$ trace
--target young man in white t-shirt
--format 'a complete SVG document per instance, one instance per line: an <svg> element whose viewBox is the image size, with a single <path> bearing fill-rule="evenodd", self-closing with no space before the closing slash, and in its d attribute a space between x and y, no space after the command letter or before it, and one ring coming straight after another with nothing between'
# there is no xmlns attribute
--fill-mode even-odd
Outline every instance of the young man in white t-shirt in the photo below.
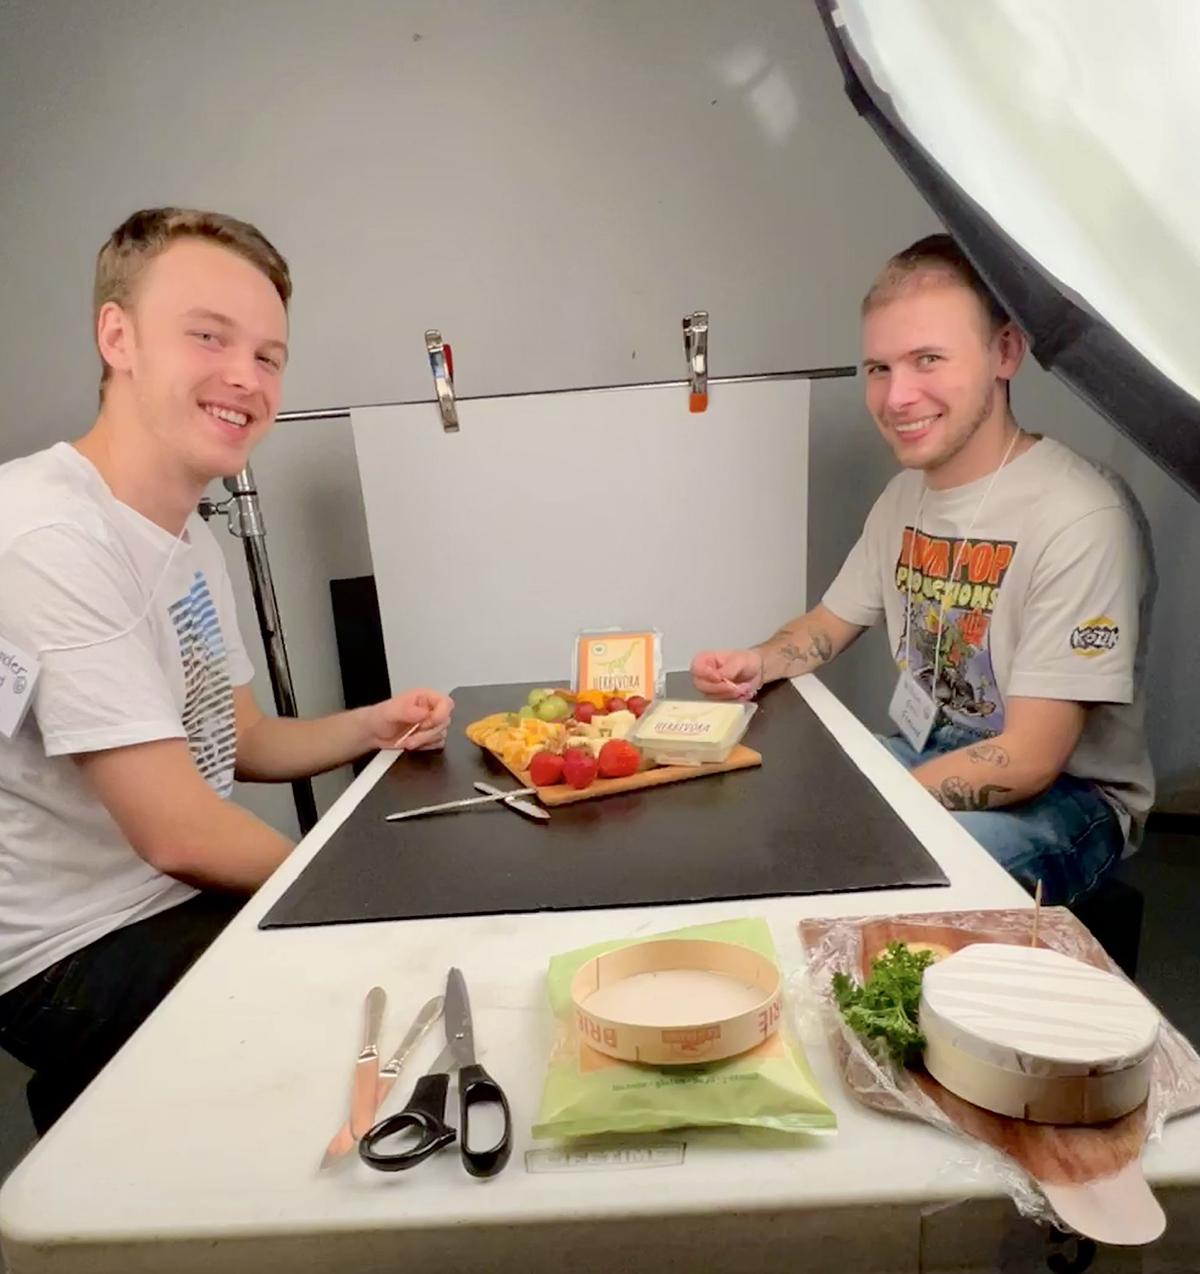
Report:
<svg viewBox="0 0 1200 1274"><path fill-rule="evenodd" d="M286 359L291 280L285 260L254 227L223 215L152 208L133 215L115 231L98 255L94 300L95 335L103 366L100 413L84 437L0 467L0 643L22 650L39 664L33 707L11 738L0 734L0 1045L36 1071L28 1091L35 1124L43 1132L108 1060L253 891L291 851L288 839L228 799L235 779L285 781L322 772L397 741L413 725L407 748L441 747L453 703L433 690L411 690L376 705L312 721L266 717L256 705L222 554L195 508L211 480L236 474L274 423Z"/></svg>
<svg viewBox="0 0 1200 1274"><path fill-rule="evenodd" d="M871 509L860 539L819 605L752 650L706 650L692 660L693 683L708 696L751 698L765 682L810 672L836 657L867 628L884 619L900 679L890 712L902 732L883 741L935 799L951 810L989 852L1031 891L1040 880L1048 903L1069 903L1095 886L1135 841L1153 798L1153 780L1142 726L1141 657L1153 587L1153 563L1143 519L1129 492L1058 442L1021 431L1009 407L1008 386L1025 353L1023 337L949 236L936 234L891 259L863 303L863 334L867 405L903 469Z"/></svg>

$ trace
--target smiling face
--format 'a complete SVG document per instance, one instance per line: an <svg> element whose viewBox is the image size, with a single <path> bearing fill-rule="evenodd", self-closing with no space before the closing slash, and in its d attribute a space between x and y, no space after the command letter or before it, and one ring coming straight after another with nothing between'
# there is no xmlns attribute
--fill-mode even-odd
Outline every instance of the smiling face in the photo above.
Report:
<svg viewBox="0 0 1200 1274"><path fill-rule="evenodd" d="M934 273L916 277L887 300L869 309L863 319L863 347L867 406L901 466L923 470L929 487L942 488L965 484L987 473L1000 462L1009 417L1004 384L1017 370L1023 350L1022 338L1011 324L994 330L975 293L944 275Z"/></svg>
<svg viewBox="0 0 1200 1274"><path fill-rule="evenodd" d="M279 406L282 374L286 360L287 314L275 286L256 266L228 248L196 238L180 238L155 257L144 269L128 306L111 301L102 306L97 321L97 344L112 373L105 395L111 407L132 422L163 464L201 483L235 474L246 465L251 450L270 428Z"/></svg>

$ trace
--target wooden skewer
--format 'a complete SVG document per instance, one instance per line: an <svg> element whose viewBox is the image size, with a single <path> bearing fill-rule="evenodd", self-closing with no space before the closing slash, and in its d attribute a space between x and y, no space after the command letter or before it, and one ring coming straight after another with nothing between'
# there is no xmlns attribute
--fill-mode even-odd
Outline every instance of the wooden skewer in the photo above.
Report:
<svg viewBox="0 0 1200 1274"><path fill-rule="evenodd" d="M1042 882L1039 878L1036 884L1034 899L1034 911L1031 943L1031 947L1036 947L1038 944L1038 933L1039 927L1040 909L1042 897Z"/></svg>

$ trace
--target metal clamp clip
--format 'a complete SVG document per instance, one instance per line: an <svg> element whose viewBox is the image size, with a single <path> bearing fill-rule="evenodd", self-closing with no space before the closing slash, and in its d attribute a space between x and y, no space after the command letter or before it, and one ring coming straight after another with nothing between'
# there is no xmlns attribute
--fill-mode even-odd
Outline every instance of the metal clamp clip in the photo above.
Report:
<svg viewBox="0 0 1200 1274"><path fill-rule="evenodd" d="M696 311L682 319L685 353L689 366L690 391L689 398L689 411L693 413L705 412L708 404L708 368L707 364L709 315L707 311Z"/></svg>
<svg viewBox="0 0 1200 1274"><path fill-rule="evenodd" d="M444 432L457 432L459 428L453 384L453 361L451 346L444 342L438 330L430 329L425 332L425 341L435 386Z"/></svg>

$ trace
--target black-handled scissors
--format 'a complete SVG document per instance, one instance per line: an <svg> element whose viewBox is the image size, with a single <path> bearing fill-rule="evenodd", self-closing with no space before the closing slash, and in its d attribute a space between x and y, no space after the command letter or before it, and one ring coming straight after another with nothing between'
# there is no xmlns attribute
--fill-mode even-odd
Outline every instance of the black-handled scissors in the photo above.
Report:
<svg viewBox="0 0 1200 1274"><path fill-rule="evenodd" d="M447 1045L429 1073L419 1079L405 1108L379 1121L359 1142L359 1155L371 1168L393 1172L411 1168L459 1138L462 1159L468 1174L482 1178L494 1176L502 1170L511 1155L511 1112L504 1092L476 1059L470 1008L465 982L460 971L454 967L448 972L444 1011ZM504 1117L500 1139L488 1149L474 1149L470 1133L472 1109L482 1105L498 1107ZM444 1120L451 1069L459 1072L460 1126L458 1132ZM374 1148L384 1139L406 1131L417 1134L415 1143L400 1151L382 1154Z"/></svg>

